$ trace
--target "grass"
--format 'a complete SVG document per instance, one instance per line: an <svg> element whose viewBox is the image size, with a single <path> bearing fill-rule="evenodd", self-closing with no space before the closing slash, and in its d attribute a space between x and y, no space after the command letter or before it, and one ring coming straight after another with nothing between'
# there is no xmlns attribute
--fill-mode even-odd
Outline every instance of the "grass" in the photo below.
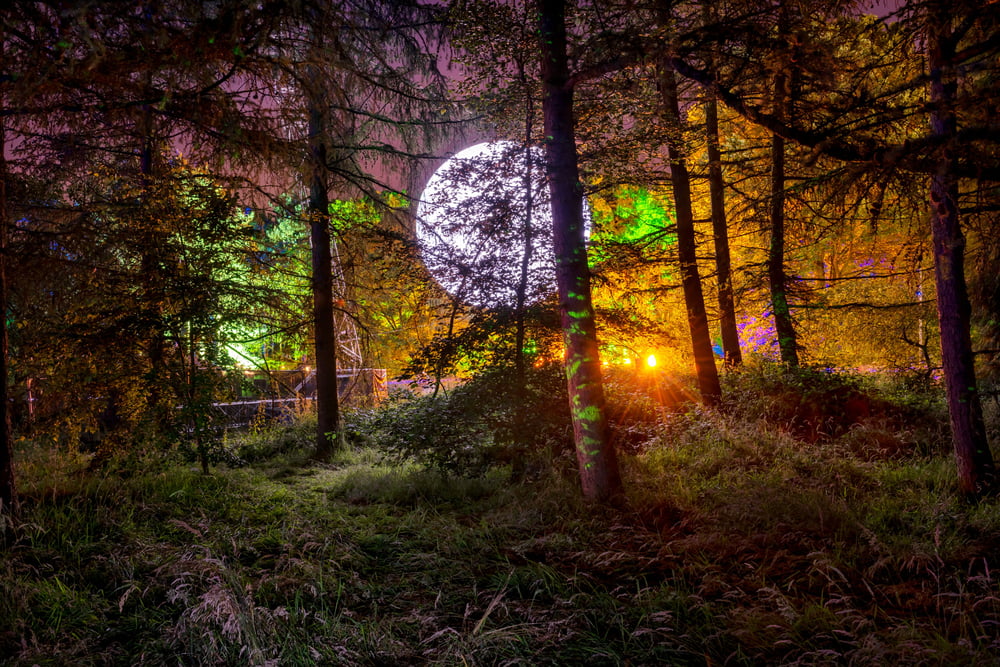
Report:
<svg viewBox="0 0 1000 667"><path fill-rule="evenodd" d="M554 469L529 482L512 484L502 468L476 479L454 478L410 464L385 465L377 451L355 448L330 465L307 465L291 431L251 437L251 464L203 476L193 467L160 458L134 462L94 475L85 458L27 445L19 454L20 485L25 497L23 522L0 554L0 657L8 665L442 665L995 664L1000 650L1000 503L994 498L966 505L955 491L953 463L913 432L914 426L867 422L820 440L776 427L765 416L730 410L671 414L658 428L654 442L623 461L631 502L628 510L597 509L579 501L573 477ZM909 453L865 447L889 435L909 444Z"/></svg>

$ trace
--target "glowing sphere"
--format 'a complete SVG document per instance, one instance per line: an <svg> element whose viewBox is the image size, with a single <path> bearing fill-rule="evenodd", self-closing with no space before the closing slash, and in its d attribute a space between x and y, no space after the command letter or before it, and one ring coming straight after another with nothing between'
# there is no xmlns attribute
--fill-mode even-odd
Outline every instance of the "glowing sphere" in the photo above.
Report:
<svg viewBox="0 0 1000 667"><path fill-rule="evenodd" d="M526 149L518 143L503 141L475 145L460 152L445 162L430 178L418 203L416 229L425 265L441 286L455 297L467 303L482 307L515 306L520 284L524 283L524 304L539 300L554 290L554 265L551 241L551 212L548 189L545 184L543 154L539 148Z"/></svg>
<svg viewBox="0 0 1000 667"><path fill-rule="evenodd" d="M647 365L651 368L656 366L657 364L657 360L655 356L656 355L651 354L647 357L646 361Z"/></svg>

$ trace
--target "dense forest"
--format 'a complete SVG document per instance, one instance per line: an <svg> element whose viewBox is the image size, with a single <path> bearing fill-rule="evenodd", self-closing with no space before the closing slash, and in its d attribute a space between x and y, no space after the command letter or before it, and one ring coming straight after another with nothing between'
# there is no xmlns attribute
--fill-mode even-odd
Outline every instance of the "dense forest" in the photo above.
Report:
<svg viewBox="0 0 1000 667"><path fill-rule="evenodd" d="M992 573L1000 543L1000 484L990 443L1000 435L1000 128L1000 3L965 0L588 0L140 0L11 0L0 9L0 625L2 665L611 664L994 664L1000 651L1000 584Z"/></svg>

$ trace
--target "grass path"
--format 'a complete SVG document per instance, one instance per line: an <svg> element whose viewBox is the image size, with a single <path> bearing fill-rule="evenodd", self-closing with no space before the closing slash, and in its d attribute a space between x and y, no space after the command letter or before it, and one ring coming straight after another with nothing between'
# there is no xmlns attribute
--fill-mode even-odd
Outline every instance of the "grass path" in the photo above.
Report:
<svg viewBox="0 0 1000 667"><path fill-rule="evenodd" d="M580 503L569 477L553 472L530 484L510 486L499 471L483 479L448 479L410 467L382 467L372 452L353 452L337 465L309 468L293 458L202 475L187 466L165 464L129 474L91 475L70 458L32 450L21 453L26 522L0 555L0 654L9 665L442 665L995 664L1000 651L1000 590L994 569L1000 548L1000 507L995 500L968 507L953 494L949 459L871 460L831 445L811 445L719 418L671 435L671 443L625 462L633 508L623 511L592 509Z"/></svg>

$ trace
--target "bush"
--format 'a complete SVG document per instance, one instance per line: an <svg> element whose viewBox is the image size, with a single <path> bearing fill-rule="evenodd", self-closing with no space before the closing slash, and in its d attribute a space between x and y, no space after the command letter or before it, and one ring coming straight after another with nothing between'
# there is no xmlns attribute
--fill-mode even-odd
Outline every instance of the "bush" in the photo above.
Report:
<svg viewBox="0 0 1000 667"><path fill-rule="evenodd" d="M819 367L792 367L761 360L724 375L724 411L748 421L764 420L785 430L795 437L808 442L843 440L857 453L867 448L866 457L878 449L889 455L896 455L912 449L922 454L940 454L941 444L949 441L947 415L940 386L914 385L907 376L871 375Z"/></svg>
<svg viewBox="0 0 1000 667"><path fill-rule="evenodd" d="M518 476L531 472L534 468L547 467L553 458L573 456L573 436L563 365L552 363L528 369L524 393L518 392L511 368L497 368L482 372L451 391L436 396L408 394L394 396L382 407L355 415L346 426L350 437L363 439L392 458L412 460L448 473L478 476L494 465L509 464ZM640 452L663 431L664 413L687 406L692 396L662 374L645 374L623 369L605 370L605 391L612 444L620 451L631 454Z"/></svg>
<svg viewBox="0 0 1000 667"><path fill-rule="evenodd" d="M496 464L510 464L517 470L523 470L540 452L560 450L572 442L572 432L561 365L552 364L528 370L523 396L518 391L509 368L493 369L482 373L446 393L395 398L385 405L369 412L348 428L394 459L409 459L442 471L460 475L479 476Z"/></svg>
<svg viewBox="0 0 1000 667"><path fill-rule="evenodd" d="M252 427L248 432L236 435L232 447L234 457L247 463L253 463L268 460L277 457L308 452L315 446L317 423L315 413L307 413L298 417L290 423L270 423Z"/></svg>

